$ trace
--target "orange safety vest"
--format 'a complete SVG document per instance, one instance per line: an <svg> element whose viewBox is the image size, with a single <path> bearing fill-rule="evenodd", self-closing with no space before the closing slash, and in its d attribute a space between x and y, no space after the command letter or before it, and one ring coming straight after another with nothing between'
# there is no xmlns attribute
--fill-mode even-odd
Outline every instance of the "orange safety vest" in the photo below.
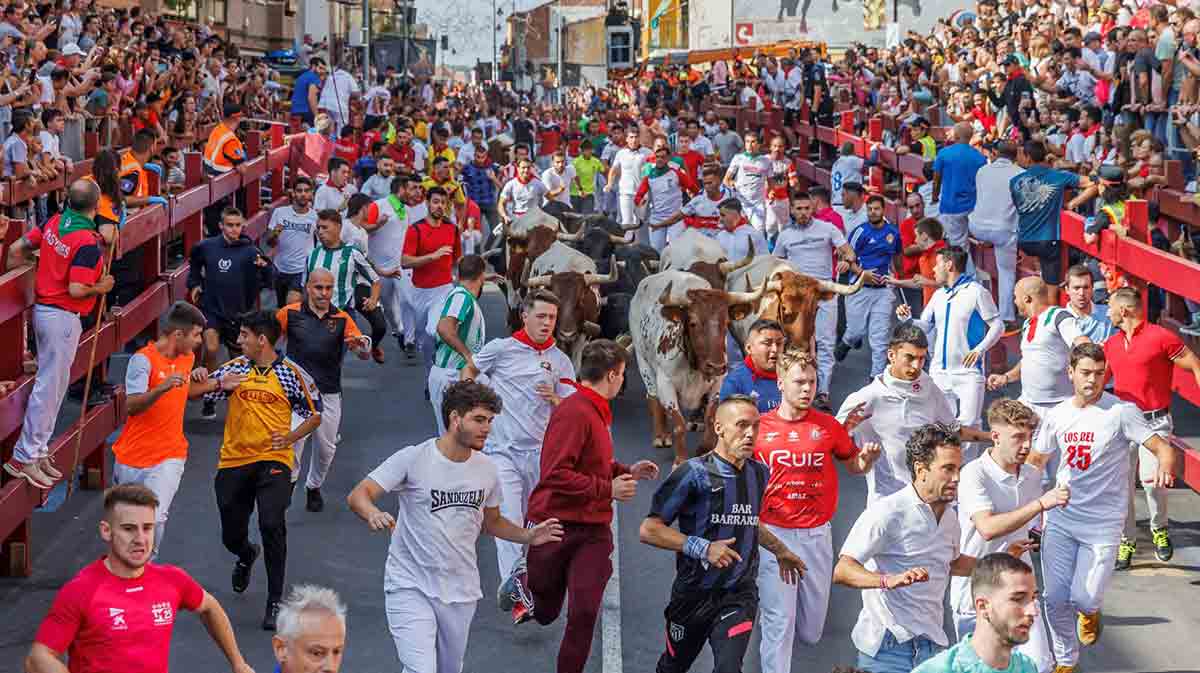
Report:
<svg viewBox="0 0 1200 673"><path fill-rule="evenodd" d="M115 224L123 226L121 215L117 213L114 203L110 197L101 191L97 205L96 220L103 219ZM83 177L99 187L99 186L93 175L89 174Z"/></svg>
<svg viewBox="0 0 1200 673"><path fill-rule="evenodd" d="M150 197L150 191L148 172L133 154L132 150L127 150L121 157L121 163L119 171L122 191L129 196L138 197Z"/></svg>
<svg viewBox="0 0 1200 673"><path fill-rule="evenodd" d="M204 151L203 162L206 168L217 173L226 173L234 168L234 164L229 157L229 153L225 149L231 142L234 146L232 155L244 158L244 147L233 131L232 131L222 123L218 123L213 129L206 144Z"/></svg>

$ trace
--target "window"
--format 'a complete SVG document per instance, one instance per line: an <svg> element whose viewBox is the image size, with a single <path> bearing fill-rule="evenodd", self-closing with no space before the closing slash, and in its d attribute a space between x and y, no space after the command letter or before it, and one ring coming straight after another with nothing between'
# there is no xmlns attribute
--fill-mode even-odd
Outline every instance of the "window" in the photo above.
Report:
<svg viewBox="0 0 1200 673"><path fill-rule="evenodd" d="M227 25L227 0L209 0L209 5L208 18L216 25Z"/></svg>
<svg viewBox="0 0 1200 673"><path fill-rule="evenodd" d="M608 32L608 67L613 68L628 68L633 66L633 38L632 31L624 26L619 28L610 28Z"/></svg>

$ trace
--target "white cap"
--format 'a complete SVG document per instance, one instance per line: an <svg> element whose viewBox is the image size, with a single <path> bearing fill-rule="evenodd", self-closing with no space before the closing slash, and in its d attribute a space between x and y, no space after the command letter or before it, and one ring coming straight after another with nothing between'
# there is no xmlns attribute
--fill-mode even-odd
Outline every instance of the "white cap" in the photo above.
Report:
<svg viewBox="0 0 1200 673"><path fill-rule="evenodd" d="M73 56L83 56L86 52L81 49L76 43L70 43L62 51L62 55L66 57Z"/></svg>

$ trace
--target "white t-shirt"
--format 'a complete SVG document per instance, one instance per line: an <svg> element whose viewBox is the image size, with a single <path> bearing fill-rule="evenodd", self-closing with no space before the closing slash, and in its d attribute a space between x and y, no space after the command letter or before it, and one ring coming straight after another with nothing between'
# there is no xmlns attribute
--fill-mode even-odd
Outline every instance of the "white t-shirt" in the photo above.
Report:
<svg viewBox="0 0 1200 673"><path fill-rule="evenodd" d="M45 130L39 131L39 139L43 148L43 152L56 159L61 157L59 137Z"/></svg>
<svg viewBox="0 0 1200 673"><path fill-rule="evenodd" d="M991 232L1011 232L1015 237L1018 223L1018 217L1009 186L1011 179L1024 171L1021 167L1007 159L1000 158L978 169L976 176L976 205L969 217L971 231L983 230Z"/></svg>
<svg viewBox="0 0 1200 673"><path fill-rule="evenodd" d="M1028 538L1029 531L1040 519L1036 517L1009 534L986 541L971 519L982 511L998 514L1015 511L1042 495L1041 470L1029 464L1022 464L1018 476L1004 470L987 451L961 469L958 493L958 514L961 533L960 543L961 553L978 559L988 554L1005 551L1010 544ZM969 577L952 577L951 582L951 609L962 614L975 613Z"/></svg>
<svg viewBox="0 0 1200 673"><path fill-rule="evenodd" d="M785 228L777 238L773 254L789 262L793 269L799 273L821 280L831 280L833 276L833 250L847 243L845 236L835 225L824 220L812 219L806 227L800 227L794 224Z"/></svg>
<svg viewBox="0 0 1200 673"><path fill-rule="evenodd" d="M275 268L281 273L292 274L301 274L305 272L308 258L314 246L317 221L316 210L311 207L304 213L297 213L292 206L282 206L273 211L267 229L279 231L276 255L274 259Z"/></svg>
<svg viewBox="0 0 1200 673"><path fill-rule="evenodd" d="M345 245L356 248L365 255L369 255L369 237L365 229L351 222L349 218L343 218L341 233L341 240Z"/></svg>
<svg viewBox="0 0 1200 673"><path fill-rule="evenodd" d="M768 254L769 250L763 233L749 224L743 224L732 231L721 229L717 236L717 240L725 251L727 260L740 261L748 255Z"/></svg>
<svg viewBox="0 0 1200 673"><path fill-rule="evenodd" d="M844 226L844 231L852 232L859 226L867 222L867 209L864 203L857 211L851 211L841 205L834 206L834 211L838 213L842 218Z"/></svg>
<svg viewBox="0 0 1200 673"><path fill-rule="evenodd" d="M921 501L913 486L907 485L899 491L870 504L854 524L839 553L855 559L870 571L896 576L919 566L928 570L928 580L895 590L869 589L862 591L863 607L851 635L853 643L860 652L872 657L878 652L886 633L890 632L901 643L923 636L943 647L949 645L943 623L943 603L950 574L950 565L959 555L960 528L954 509L948 506L938 520L929 505Z"/></svg>
<svg viewBox="0 0 1200 673"><path fill-rule="evenodd" d="M1050 307L1031 320L1027 319L1022 330L1020 345L1021 353L1021 399L1040 404L1058 402L1073 396L1074 389L1067 373L1070 351L1076 338L1082 335L1073 316L1067 311L1058 307Z"/></svg>
<svg viewBox="0 0 1200 673"><path fill-rule="evenodd" d="M858 446L862 446L867 442L879 442L884 450L867 475L868 503L901 490L912 481L906 462L906 444L911 435L917 428L930 423L944 423L957 428L956 409L927 373L922 372L916 381L905 381L892 377L886 370L864 387L846 398L837 414L838 422L844 422L851 409L864 402L864 411L871 416L856 427L852 434Z"/></svg>
<svg viewBox="0 0 1200 673"><path fill-rule="evenodd" d="M987 369L985 365L987 346L984 342L992 322L999 319L999 312L989 290L974 280L973 276L963 275L955 286L950 288L939 287L924 308L918 322L925 331L931 334L932 347L929 370L953 372L976 371L981 375ZM963 359L976 348L984 350L984 356L979 358L973 368L967 368L962 365Z"/></svg>
<svg viewBox="0 0 1200 673"><path fill-rule="evenodd" d="M343 123L349 120L351 96L360 92L359 86L355 78L349 73L341 69L336 69L327 76L319 96L318 105L323 108L332 112L336 120Z"/></svg>
<svg viewBox="0 0 1200 673"><path fill-rule="evenodd" d="M379 213L380 227L369 233L370 249L369 260L381 271L392 271L400 266L404 240L409 224L409 209L405 207L403 216L398 215L386 197L373 202Z"/></svg>
<svg viewBox="0 0 1200 673"><path fill-rule="evenodd" d="M619 167L618 190L621 195L630 196L634 195L640 183L642 176L642 169L649 152L643 149L633 150L626 147L617 151L612 162Z"/></svg>
<svg viewBox="0 0 1200 673"><path fill-rule="evenodd" d="M366 114L373 116L386 116L389 110L391 95L386 87L376 85L368 89L364 97L366 108Z"/></svg>
<svg viewBox="0 0 1200 673"><path fill-rule="evenodd" d="M715 149L710 139L703 134L701 134L691 140L691 149L702 155L706 158L710 157L715 153Z"/></svg>
<svg viewBox="0 0 1200 673"><path fill-rule="evenodd" d="M734 185L740 199L745 203L757 205L765 202L767 179L773 174L773 167L771 159L766 155L751 156L743 152L733 156L726 174L734 176Z"/></svg>
<svg viewBox="0 0 1200 673"><path fill-rule="evenodd" d="M852 182L862 183L862 170L864 163L863 159L853 155L848 156L841 156L833 163L830 173L830 184L831 204L837 206L842 205L842 189L844 184Z"/></svg>
<svg viewBox="0 0 1200 673"><path fill-rule="evenodd" d="M567 162L561 175L552 167L546 169L542 174L541 179L548 191L556 189L563 188L563 191L553 198L546 197L546 202L555 201L570 206L570 187L576 176L575 168Z"/></svg>
<svg viewBox="0 0 1200 673"><path fill-rule="evenodd" d="M504 185L500 195L506 202L513 216L520 216L529 210L535 205L540 205L548 189L542 181L534 177L527 183L522 183L516 178L511 179Z"/></svg>
<svg viewBox="0 0 1200 673"><path fill-rule="evenodd" d="M501 494L496 467L487 455L473 451L467 461L460 463L449 460L439 451L434 438L396 452L367 476L386 491L397 493L399 504L385 568L385 592L410 588L447 603L474 602L482 597L475 543L482 528L485 508L500 507Z"/></svg>
<svg viewBox="0 0 1200 673"><path fill-rule="evenodd" d="M503 411L494 420L484 448L485 454L540 452L553 406L538 395L535 387L542 383L554 384L557 396L566 397L576 390L561 379L575 380L574 367L569 357L555 346L540 352L511 337L489 341L473 358L480 372L488 377L487 383L497 392L503 403Z"/></svg>
<svg viewBox="0 0 1200 673"><path fill-rule="evenodd" d="M1057 454L1058 471L1055 482L1070 487L1071 498L1068 507L1053 509L1047 513L1047 526L1061 526L1083 541L1095 544L1116 544L1124 528L1130 494L1130 443L1142 445L1156 434L1137 407L1108 393L1102 393L1098 401L1081 409L1076 406L1073 398L1065 400L1046 413L1038 430L1034 451L1045 454Z"/></svg>
<svg viewBox="0 0 1200 673"><path fill-rule="evenodd" d="M340 189L327 182L321 185L316 191L312 208L316 211L328 209L338 210L344 217L346 213L346 206L350 197L357 193L357 188L353 182L348 182Z"/></svg>

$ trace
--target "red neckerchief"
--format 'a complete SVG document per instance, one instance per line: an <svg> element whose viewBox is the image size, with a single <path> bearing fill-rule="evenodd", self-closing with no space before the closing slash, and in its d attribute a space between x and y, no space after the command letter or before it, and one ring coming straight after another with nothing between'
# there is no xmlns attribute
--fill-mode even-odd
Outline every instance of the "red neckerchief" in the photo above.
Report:
<svg viewBox="0 0 1200 673"><path fill-rule="evenodd" d="M771 371L764 371L757 368L751 356L747 355L744 360L744 363L750 371L753 380L765 379L770 380L777 380L777 372Z"/></svg>
<svg viewBox="0 0 1200 673"><path fill-rule="evenodd" d="M1009 73L1007 77L1007 81L1011 81L1019 77L1025 76L1024 75L1023 69L1019 69L1014 73Z"/></svg>
<svg viewBox="0 0 1200 673"><path fill-rule="evenodd" d="M553 337L549 338L544 342L540 344L534 343L523 327L512 335L514 339L532 348L540 353L547 350L555 345L555 341Z"/></svg>
<svg viewBox="0 0 1200 673"><path fill-rule="evenodd" d="M1089 129L1082 130L1082 134L1085 138L1089 138L1096 134L1101 127L1101 124L1096 124Z"/></svg>
<svg viewBox="0 0 1200 673"><path fill-rule="evenodd" d="M594 390L589 387L579 384L569 379L564 378L559 381L575 388L577 394L581 395L587 399L594 405L601 417L603 424L607 427L611 427L613 419L611 408L609 400L605 398Z"/></svg>
<svg viewBox="0 0 1200 673"><path fill-rule="evenodd" d="M522 179L519 169L515 171L514 177L520 184L525 185L529 184L533 179L535 177L532 171L530 173L528 179Z"/></svg>
<svg viewBox="0 0 1200 673"><path fill-rule="evenodd" d="M996 115L985 113L980 107L974 107L971 112L972 116L984 126L985 130L989 131L996 126Z"/></svg>
<svg viewBox="0 0 1200 673"><path fill-rule="evenodd" d="M1055 307L1051 307L1038 314L1032 319L1029 320L1029 329L1026 338L1027 342L1032 343L1036 333L1037 325L1045 311L1050 310Z"/></svg>

